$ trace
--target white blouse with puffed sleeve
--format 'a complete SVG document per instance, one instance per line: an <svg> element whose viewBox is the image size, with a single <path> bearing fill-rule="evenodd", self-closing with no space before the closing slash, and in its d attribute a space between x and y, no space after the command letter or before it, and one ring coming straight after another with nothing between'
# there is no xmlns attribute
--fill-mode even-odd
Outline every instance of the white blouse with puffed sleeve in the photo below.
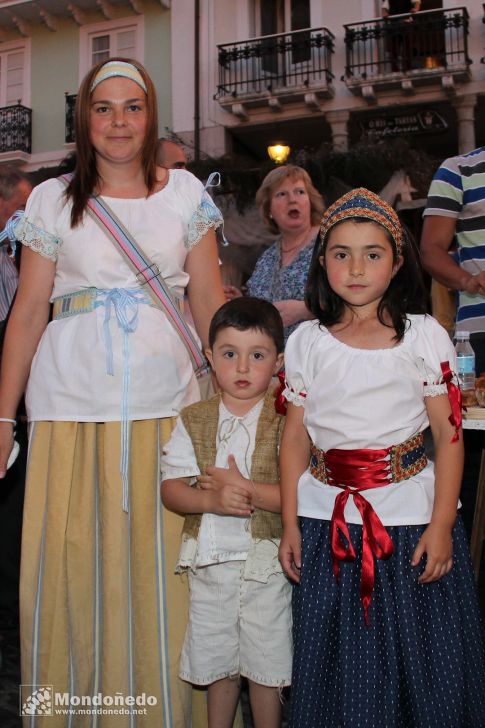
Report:
<svg viewBox="0 0 485 728"><path fill-rule="evenodd" d="M33 360L26 395L29 420L112 421L119 420L123 383L123 334L112 311L109 322L105 324L106 306L102 305L92 311L52 321L45 330ZM65 186L58 179L51 179L35 188L27 203L25 217L16 225L15 234L22 243L56 264L52 298L88 288L104 290L141 288L120 252L91 217L85 214L81 224L74 228L70 226L71 203L65 200ZM186 258L192 246L197 244L210 227L218 227L223 221L215 205L212 216L207 214L209 200L201 182L187 171L171 170L167 184L163 189L147 198L127 199L103 197L148 257L158 265L162 275L176 297L182 298L189 279L185 269ZM151 305L139 304L136 327L129 335L130 388L129 393L129 419L144 419L173 416L184 406L199 399L198 387L185 346L163 312ZM106 333L108 326L113 360L113 373L107 372Z"/></svg>
<svg viewBox="0 0 485 728"><path fill-rule="evenodd" d="M425 402L425 397L447 395L447 388L443 381L441 362L448 362L452 371L456 372L456 355L448 334L432 316L409 315L403 340L392 348L372 350L354 348L341 342L316 321L305 322L290 336L285 353L287 387L284 394L290 403L304 407L304 423L311 439L320 449L379 449L402 443L427 428L429 424ZM384 525L424 524L430 521L434 498L434 466L430 461L423 471L410 479L384 487L366 490L365 495ZM330 521L335 499L340 490L317 480L307 471L301 476L298 487L298 515ZM347 522L362 523L360 514L350 497L345 510Z"/></svg>

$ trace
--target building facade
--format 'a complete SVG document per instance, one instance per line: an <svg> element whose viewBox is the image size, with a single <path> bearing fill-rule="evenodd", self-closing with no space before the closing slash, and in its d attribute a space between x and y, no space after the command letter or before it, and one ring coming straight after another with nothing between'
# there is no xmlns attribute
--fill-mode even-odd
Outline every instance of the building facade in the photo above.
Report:
<svg viewBox="0 0 485 728"><path fill-rule="evenodd" d="M194 149L194 154L217 156L233 151L264 159L267 145L281 140L294 148L316 149L325 141L344 150L361 139L406 136L411 144L441 158L485 144L485 43L484 7L479 1L423 0L420 13L383 18L382 0L346 0L342 2L315 0L179 0L172 4L172 39L185 37L188 42L172 44L173 130Z"/></svg>
<svg viewBox="0 0 485 728"><path fill-rule="evenodd" d="M170 31L170 0L36 0L0 0L0 162L18 165L23 171L30 172L46 167L55 167L73 148L73 111L76 92L84 75L95 62L117 55L135 58L144 63L152 76L158 93L160 128L171 126Z"/></svg>

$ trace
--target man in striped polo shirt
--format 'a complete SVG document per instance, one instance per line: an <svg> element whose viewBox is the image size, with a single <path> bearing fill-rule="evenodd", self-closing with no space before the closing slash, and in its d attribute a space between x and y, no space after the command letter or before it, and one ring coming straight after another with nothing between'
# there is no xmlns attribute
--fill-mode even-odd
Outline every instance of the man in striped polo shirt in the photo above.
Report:
<svg viewBox="0 0 485 728"><path fill-rule="evenodd" d="M458 292L458 303L455 329L471 331L470 341L475 352L477 373L485 372L485 148L479 148L467 154L449 158L443 162L436 173L429 190L421 241L422 264L437 281ZM480 431L464 430L466 458L460 497L463 505L462 514L467 530L471 530L484 436ZM457 250L458 263L448 252L454 242Z"/></svg>
<svg viewBox="0 0 485 728"><path fill-rule="evenodd" d="M470 331L470 340L475 352L477 374L485 370L485 148L480 148L467 154L450 158L444 161L437 171L430 187L424 221L421 243L422 262L432 277L449 288L458 291L457 328ZM454 241L456 243L458 263L448 252Z"/></svg>

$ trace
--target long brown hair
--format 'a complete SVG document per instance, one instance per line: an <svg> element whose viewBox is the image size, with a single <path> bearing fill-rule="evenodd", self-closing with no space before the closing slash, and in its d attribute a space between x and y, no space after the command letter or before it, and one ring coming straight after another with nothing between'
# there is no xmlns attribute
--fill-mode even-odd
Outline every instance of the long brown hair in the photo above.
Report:
<svg viewBox="0 0 485 728"><path fill-rule="evenodd" d="M82 82L77 96L75 110L76 164L73 177L66 191L66 199L72 199L71 224L73 228L80 223L86 208L88 200L98 185L99 177L96 165L95 151L90 138L91 87L94 79L99 71L107 62L116 61L126 62L135 66L140 73L146 85L147 122L144 142L142 148L142 164L145 182L148 192L152 192L156 184L156 163L155 159L158 136L157 102L155 88L148 73L142 64L135 60L121 57L116 57L98 63L87 73Z"/></svg>

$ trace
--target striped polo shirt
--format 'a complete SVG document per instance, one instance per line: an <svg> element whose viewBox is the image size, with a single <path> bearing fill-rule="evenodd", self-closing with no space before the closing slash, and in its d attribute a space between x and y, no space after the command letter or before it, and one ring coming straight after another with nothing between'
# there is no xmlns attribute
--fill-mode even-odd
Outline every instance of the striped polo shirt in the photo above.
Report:
<svg viewBox="0 0 485 728"><path fill-rule="evenodd" d="M452 157L444 161L437 171L429 189L427 206L423 214L428 215L451 217L456 219L455 241L457 245L459 265L473 275L485 269L485 146L464 155ZM485 332L485 297L479 294L473 295L460 291L457 318L460 328L472 332Z"/></svg>

